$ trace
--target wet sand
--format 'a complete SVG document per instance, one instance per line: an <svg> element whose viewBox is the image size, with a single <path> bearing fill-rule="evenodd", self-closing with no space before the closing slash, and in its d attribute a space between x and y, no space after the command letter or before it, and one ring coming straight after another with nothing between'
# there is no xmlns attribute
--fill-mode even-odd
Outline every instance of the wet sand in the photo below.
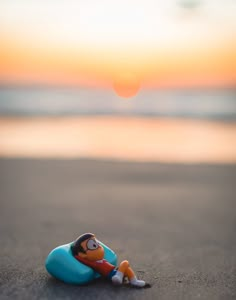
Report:
<svg viewBox="0 0 236 300"><path fill-rule="evenodd" d="M236 163L236 122L229 122L183 119L153 118L143 118L94 116L95 117L48 117L20 118L4 117L0 118L0 156L5 157L60 158L76 158L113 159L133 161L147 161L191 163Z"/></svg>
<svg viewBox="0 0 236 300"><path fill-rule="evenodd" d="M83 160L11 159L0 159L0 234L1 240L0 255L0 299L159 299L236 299L236 216L235 193L236 165L212 165L141 163ZM50 277L44 267L44 261L50 250L58 245L70 242L80 234L89 231L96 233L98 237L117 252L119 260L128 259L140 277L152 284L152 288L143 290L132 289L125 286L116 288L101 279L85 287L66 285Z"/></svg>

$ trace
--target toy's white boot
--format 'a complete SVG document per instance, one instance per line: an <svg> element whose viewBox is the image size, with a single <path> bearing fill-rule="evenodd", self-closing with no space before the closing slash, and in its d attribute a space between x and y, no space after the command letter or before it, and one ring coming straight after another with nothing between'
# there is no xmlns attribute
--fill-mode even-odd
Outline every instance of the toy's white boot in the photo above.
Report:
<svg viewBox="0 0 236 300"><path fill-rule="evenodd" d="M133 286L142 288L143 287L146 285L145 281L141 280L139 280L135 277L134 277L130 280L130 284Z"/></svg>
<svg viewBox="0 0 236 300"><path fill-rule="evenodd" d="M116 285L121 285L123 281L124 274L122 272L118 271L116 273L112 278L112 283Z"/></svg>

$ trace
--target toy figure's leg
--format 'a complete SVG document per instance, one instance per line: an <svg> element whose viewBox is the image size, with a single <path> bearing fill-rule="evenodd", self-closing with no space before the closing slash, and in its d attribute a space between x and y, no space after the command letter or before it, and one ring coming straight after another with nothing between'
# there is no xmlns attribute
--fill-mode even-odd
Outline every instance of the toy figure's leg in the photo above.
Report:
<svg viewBox="0 0 236 300"><path fill-rule="evenodd" d="M127 270L130 266L128 261L126 260L124 261L122 261L119 266L118 269L118 271L123 272L121 273L125 274Z"/></svg>
<svg viewBox="0 0 236 300"><path fill-rule="evenodd" d="M144 283L146 282L142 280L138 280L137 277L136 277L134 272L131 267L128 267L125 273L124 272L125 276L127 276L129 280L131 285L139 287L144 287L146 283Z"/></svg>
<svg viewBox="0 0 236 300"><path fill-rule="evenodd" d="M122 284L123 280L123 278L129 266L129 262L127 261L123 261L119 266L117 271L115 275L112 278L112 282L117 285L118 285Z"/></svg>
<svg viewBox="0 0 236 300"><path fill-rule="evenodd" d="M145 286L145 282L137 279L134 272L130 266L128 261L123 261L120 265L117 272L116 271L116 275L112 277L112 282L115 284L121 284L123 281L123 277L126 276L127 276L129 280L131 285L139 287L143 287Z"/></svg>
<svg viewBox="0 0 236 300"><path fill-rule="evenodd" d="M131 267L128 267L125 273L123 274L128 277L129 281L136 276L135 275L135 274Z"/></svg>

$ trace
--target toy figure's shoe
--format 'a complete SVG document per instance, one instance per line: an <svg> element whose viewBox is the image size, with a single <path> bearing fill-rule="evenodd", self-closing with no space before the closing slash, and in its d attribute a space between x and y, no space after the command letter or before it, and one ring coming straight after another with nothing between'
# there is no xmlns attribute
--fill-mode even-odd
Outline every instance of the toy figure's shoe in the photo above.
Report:
<svg viewBox="0 0 236 300"><path fill-rule="evenodd" d="M73 257L71 250L71 243L64 245L60 246L52 250L46 259L45 266L48 272L54 277L67 283L74 284L78 284L80 285L85 284L101 276L89 267L81 263ZM105 259L112 264L115 265L117 264L117 255L109 248L101 242L99 242L103 247L105 252L104 255L104 259Z"/></svg>
<svg viewBox="0 0 236 300"><path fill-rule="evenodd" d="M145 281L141 280L139 280L135 277L131 279L130 284L133 286L141 288L145 287L146 284Z"/></svg>
<svg viewBox="0 0 236 300"><path fill-rule="evenodd" d="M112 283L115 285L121 285L123 281L123 276L121 276L118 274L117 274L113 276L112 279Z"/></svg>

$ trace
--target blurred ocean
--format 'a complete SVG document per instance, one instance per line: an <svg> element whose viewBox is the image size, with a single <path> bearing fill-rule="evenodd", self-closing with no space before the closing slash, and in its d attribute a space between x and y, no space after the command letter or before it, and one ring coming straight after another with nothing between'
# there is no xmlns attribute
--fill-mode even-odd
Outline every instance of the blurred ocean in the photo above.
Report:
<svg viewBox="0 0 236 300"><path fill-rule="evenodd" d="M20 115L26 116L37 115L123 115L132 116L157 116L218 119L229 120L236 120L236 89L197 89L175 90L141 90L136 97L129 99L123 99L116 96L114 92L96 89L72 88L47 88L31 87L27 88L19 87L0 87L0 116L11 115L15 116Z"/></svg>

